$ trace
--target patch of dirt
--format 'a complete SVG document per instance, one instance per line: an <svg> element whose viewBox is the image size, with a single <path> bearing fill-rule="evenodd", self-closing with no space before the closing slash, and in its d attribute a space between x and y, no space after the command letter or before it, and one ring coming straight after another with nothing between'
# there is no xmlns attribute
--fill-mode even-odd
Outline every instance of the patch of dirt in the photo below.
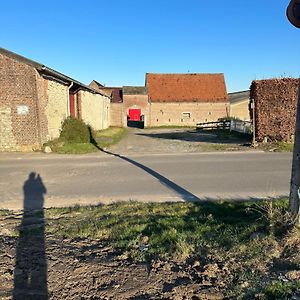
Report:
<svg viewBox="0 0 300 300"><path fill-rule="evenodd" d="M299 270L296 265L280 268L271 272L266 270L258 275L256 284L248 280L246 276L239 276L250 271L245 269L244 260L238 261L234 258L228 259L222 258L217 254L200 254L196 257L192 257L184 261L155 259L146 263L136 263L130 260L127 254L119 252L108 244L97 240L85 239L66 239L45 233L45 224L40 215L30 215L25 218L19 213L0 215L0 300L7 300L45 300L68 299L75 300L118 299L172 299L177 300L181 299L200 300L236 299L236 295L240 293L246 294L250 291L253 300L256 289L263 281L267 282L278 278L284 282L298 280L300 276ZM235 288L239 288L230 297L229 293ZM251 268L250 272L254 274L258 271Z"/></svg>
<svg viewBox="0 0 300 300"><path fill-rule="evenodd" d="M47 235L44 248L43 236L32 236L22 243L24 248L18 249L21 240L11 237L1 237L0 262L0 299L130 299L224 299L223 290L229 278L225 267L220 268L217 264L205 264L201 262L194 264L190 264L165 261L153 261L148 264L138 264L130 262L127 258L111 248L96 241L88 240L78 240L58 239Z"/></svg>

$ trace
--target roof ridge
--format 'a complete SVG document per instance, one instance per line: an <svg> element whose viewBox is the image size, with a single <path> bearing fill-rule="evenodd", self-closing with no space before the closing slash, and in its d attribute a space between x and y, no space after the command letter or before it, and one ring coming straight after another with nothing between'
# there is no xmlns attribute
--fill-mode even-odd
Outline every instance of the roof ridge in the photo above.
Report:
<svg viewBox="0 0 300 300"><path fill-rule="evenodd" d="M147 71L146 76L149 75L224 75L224 73L148 73Z"/></svg>

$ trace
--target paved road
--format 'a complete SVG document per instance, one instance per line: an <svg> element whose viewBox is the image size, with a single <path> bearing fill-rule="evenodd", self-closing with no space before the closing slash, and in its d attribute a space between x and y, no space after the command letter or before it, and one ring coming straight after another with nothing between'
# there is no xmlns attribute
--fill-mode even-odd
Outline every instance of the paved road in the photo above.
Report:
<svg viewBox="0 0 300 300"><path fill-rule="evenodd" d="M162 154L119 156L106 153L100 153L82 156L61 155L36 153L30 154L0 154L0 208L21 209L23 204L23 185L31 172L38 172L47 190L45 197L45 207L77 204L106 203L121 200L158 201L168 201L177 200L194 201L210 199L245 199L288 195L291 163L291 154L269 153L253 153L234 153Z"/></svg>

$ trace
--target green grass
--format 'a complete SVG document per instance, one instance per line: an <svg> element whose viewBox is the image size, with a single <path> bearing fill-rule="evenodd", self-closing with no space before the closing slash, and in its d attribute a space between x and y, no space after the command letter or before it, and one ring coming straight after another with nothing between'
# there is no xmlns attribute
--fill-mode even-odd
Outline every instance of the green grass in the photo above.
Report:
<svg viewBox="0 0 300 300"><path fill-rule="evenodd" d="M73 144L61 142L58 138L56 140L46 143L45 146L50 146L52 150L54 153L65 154L84 154L99 151L96 146L90 143L71 143Z"/></svg>
<svg viewBox="0 0 300 300"><path fill-rule="evenodd" d="M297 280L286 282L277 280L279 274L286 269L287 265L294 270L300 270L300 233L299 228L290 228L291 218L287 212L288 206L288 199L281 200L253 202L221 202L191 203L187 202L167 203L148 203L126 202L95 206L58 208L46 209L45 214L46 225L45 230L46 236L76 239L81 238L95 240L113 247L119 254L135 262L149 262L153 260L170 260L187 267L196 259L202 267L207 264L216 264L227 269L229 274L219 280L226 280L226 299L291 299L292 294L300 290L300 284ZM247 285L243 287L246 281Z"/></svg>
<svg viewBox="0 0 300 300"><path fill-rule="evenodd" d="M264 289L264 299L271 300L285 299L287 300L291 299L294 292L300 291L300 281L292 282L273 281L273 282L267 285Z"/></svg>
<svg viewBox="0 0 300 300"><path fill-rule="evenodd" d="M233 250L252 259L260 257L267 261L269 254L263 251L264 243L258 244L254 241L250 241L249 237L256 232L264 232L267 244L269 236L277 234L276 229L279 225L275 218L272 222L263 217L265 213L263 204L249 203L167 203L161 204L123 203L111 204L113 205L67 208L46 211L49 217L59 214L65 217L59 221L50 222L48 229L52 233L67 237L97 238L110 243L120 250L128 252L133 259L146 260L156 257L171 257L184 258L194 255L203 249L217 249L222 253ZM277 202L273 204L277 211L286 209L286 202ZM140 249L147 247L147 251ZM147 245L143 244L146 239Z"/></svg>
<svg viewBox="0 0 300 300"><path fill-rule="evenodd" d="M99 151L99 148L105 148L119 142L126 134L126 128L116 128L112 127L104 130L98 131L93 131L93 142L89 143L68 143L64 141L60 138L50 141L44 144L44 147L49 145L54 153L65 154L85 154L94 152Z"/></svg>
<svg viewBox="0 0 300 300"><path fill-rule="evenodd" d="M294 145L295 144L286 142L280 141L276 142L260 143L258 146L258 147L265 151L280 152L292 152L293 150Z"/></svg>
<svg viewBox="0 0 300 300"><path fill-rule="evenodd" d="M115 127L111 127L109 128L104 130L96 131L94 133L94 138L97 144L100 148L105 148L117 143L126 135L127 131L127 129L125 128Z"/></svg>

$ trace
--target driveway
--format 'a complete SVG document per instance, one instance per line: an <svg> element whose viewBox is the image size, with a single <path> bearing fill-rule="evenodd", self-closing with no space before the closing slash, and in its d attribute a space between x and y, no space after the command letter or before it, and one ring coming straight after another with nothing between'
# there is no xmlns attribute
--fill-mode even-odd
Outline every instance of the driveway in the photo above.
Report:
<svg viewBox="0 0 300 300"><path fill-rule="evenodd" d="M196 153L142 154L120 155L110 152L100 152L95 154L85 155L62 155L34 153L30 154L12 153L0 155L0 209L22 209L24 200L23 187L31 172L40 173L41 180L46 190L44 202L45 207L107 203L126 200L147 201L197 201L219 199L257 199L268 197L288 196L291 164L291 154L283 153L257 153L253 152L245 153Z"/></svg>
<svg viewBox="0 0 300 300"><path fill-rule="evenodd" d="M139 153L143 154L150 153L191 153L217 151L253 151L249 146L250 142L249 137L245 137L236 135L218 135L213 132L198 131L194 128L182 128L160 129L162 128L154 129L141 129L129 128L127 136L119 143L110 148L113 153L134 154Z"/></svg>

